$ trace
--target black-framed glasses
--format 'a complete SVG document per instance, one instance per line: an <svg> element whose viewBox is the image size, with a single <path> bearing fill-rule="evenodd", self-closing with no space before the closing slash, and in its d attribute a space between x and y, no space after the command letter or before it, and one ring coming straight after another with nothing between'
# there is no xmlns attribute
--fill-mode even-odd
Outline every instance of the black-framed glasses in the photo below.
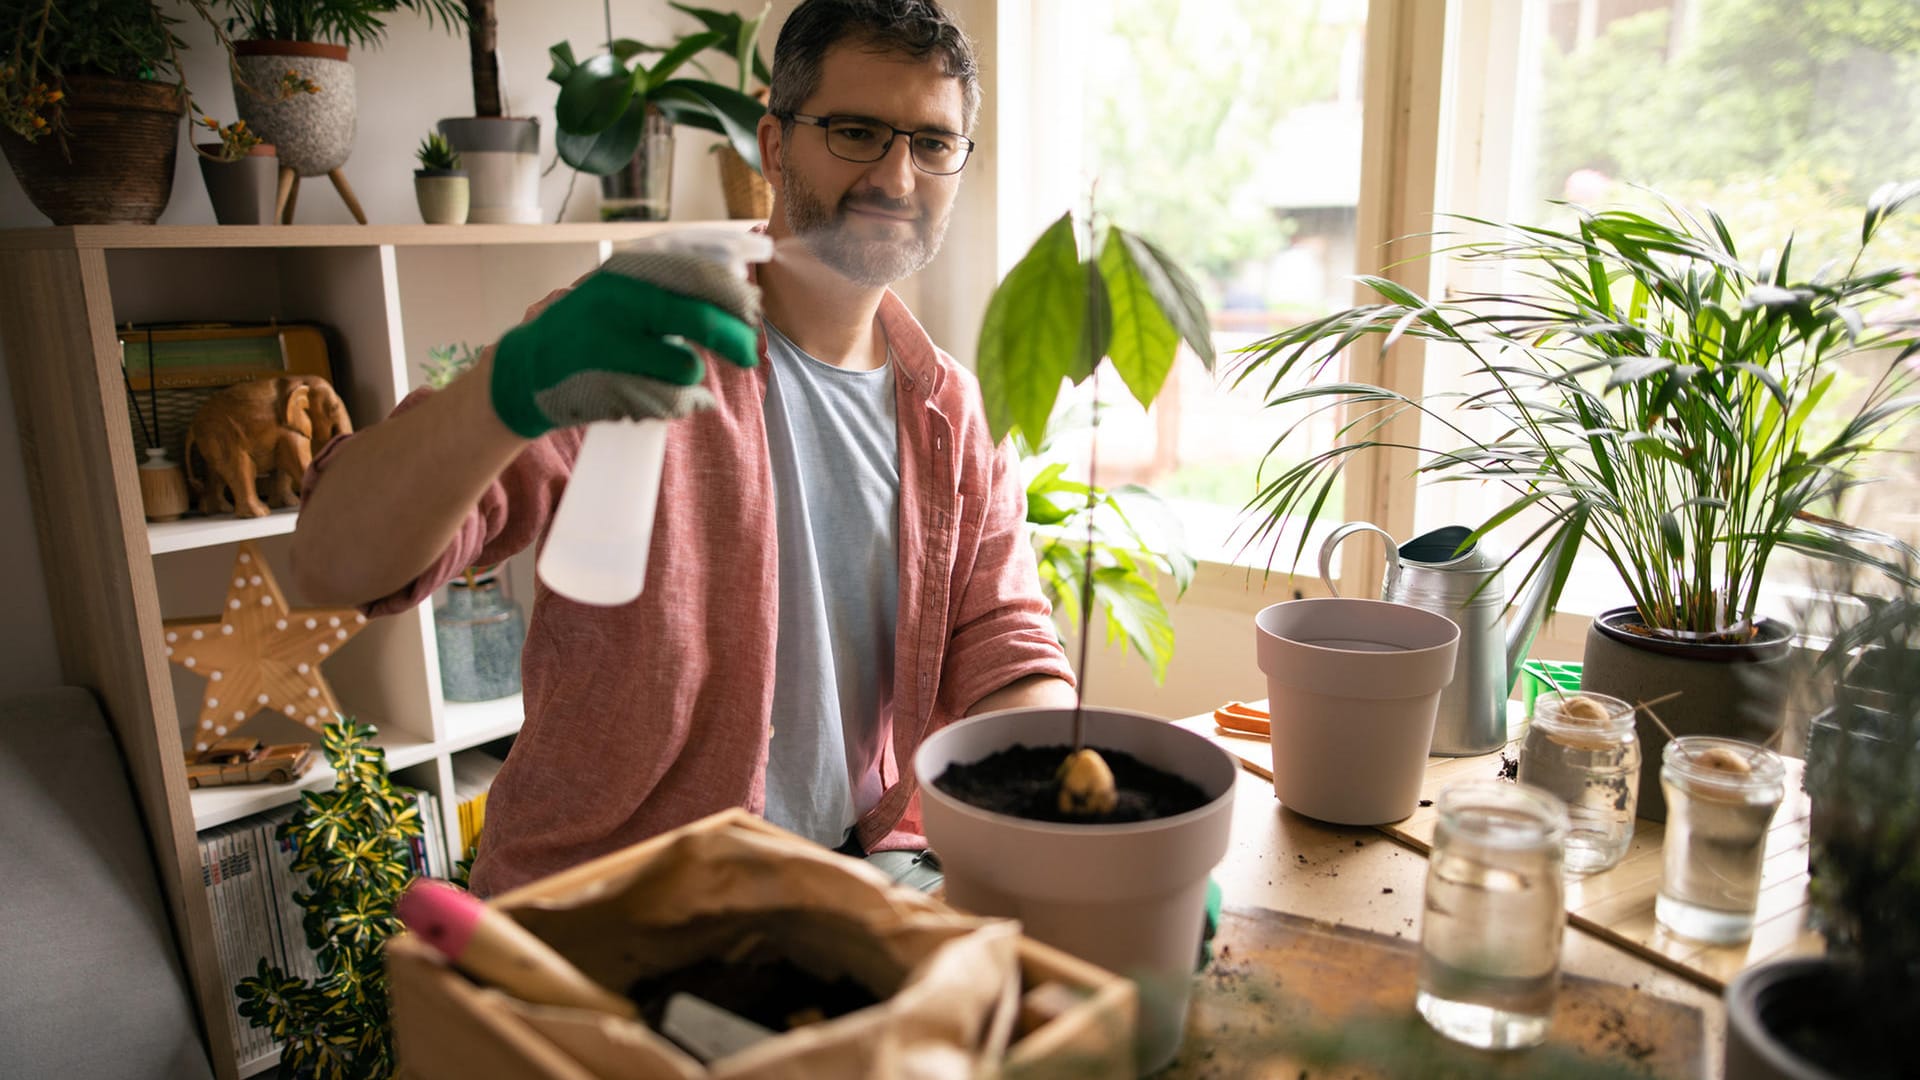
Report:
<svg viewBox="0 0 1920 1080"><path fill-rule="evenodd" d="M911 160L921 171L934 175L952 175L963 168L975 146L973 140L953 132L931 128L908 131L869 117L846 115L815 116L789 112L782 119L818 127L824 130L827 149L835 156L851 162L870 163L884 159L897 136L907 136Z"/></svg>

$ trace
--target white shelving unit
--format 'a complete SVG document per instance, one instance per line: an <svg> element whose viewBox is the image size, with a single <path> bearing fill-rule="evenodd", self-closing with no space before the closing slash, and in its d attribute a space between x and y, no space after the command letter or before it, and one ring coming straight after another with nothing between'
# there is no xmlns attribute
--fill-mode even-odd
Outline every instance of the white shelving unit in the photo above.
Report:
<svg viewBox="0 0 1920 1080"><path fill-rule="evenodd" d="M128 757L218 1074L225 1080L266 1069L273 1060L236 1061L227 1001L232 989L216 958L213 918L201 878L196 832L290 802L333 781L323 764L294 784L188 790L182 756L203 690L200 679L168 663L162 654L162 619L206 615L217 609L239 540L257 541L293 607L302 606L287 559L298 511L285 509L260 519L199 518L149 525L143 519L115 326L131 323L202 321L314 323L326 328L334 383L358 427L380 420L415 386L429 347L456 342L487 343L521 319L528 305L599 264L619 242L694 223L537 226L181 226L56 228L0 232L0 314L64 680L93 688L105 705ZM375 726L397 780L440 796L449 852L459 851L452 754L517 733L523 716L519 695L493 702L450 703L443 700L430 604L372 622L324 668L346 713ZM318 741L314 732L273 713L249 719L244 732L268 741ZM522 555L508 569L517 600L530 602L530 566Z"/></svg>

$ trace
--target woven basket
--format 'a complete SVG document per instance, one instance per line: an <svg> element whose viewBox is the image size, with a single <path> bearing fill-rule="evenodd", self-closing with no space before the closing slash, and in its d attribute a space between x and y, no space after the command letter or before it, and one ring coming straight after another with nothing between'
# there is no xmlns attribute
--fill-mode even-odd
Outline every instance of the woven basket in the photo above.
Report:
<svg viewBox="0 0 1920 1080"><path fill-rule="evenodd" d="M57 135L48 135L30 143L9 131L0 131L0 146L29 201L56 225L154 224L170 200L184 97L177 84L77 75L67 77L68 96L64 112L68 131L65 146Z"/></svg>
<svg viewBox="0 0 1920 1080"><path fill-rule="evenodd" d="M719 162L721 180L728 216L735 219L764 219L770 216L773 192L767 181L730 145L724 143L715 147Z"/></svg>

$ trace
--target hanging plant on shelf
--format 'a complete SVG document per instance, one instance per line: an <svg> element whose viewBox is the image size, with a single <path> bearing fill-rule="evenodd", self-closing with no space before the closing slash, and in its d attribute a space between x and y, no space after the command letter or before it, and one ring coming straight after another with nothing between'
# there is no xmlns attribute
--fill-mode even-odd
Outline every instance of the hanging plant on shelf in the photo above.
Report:
<svg viewBox="0 0 1920 1080"><path fill-rule="evenodd" d="M256 975L237 984L241 1016L283 1041L282 1074L326 1080L378 1080L396 1072L383 950L386 940L401 929L392 907L412 877L411 840L423 832L416 803L392 787L383 749L372 744L375 728L348 719L329 725L323 733L324 754L337 775L331 790L301 793L300 809L275 834L296 844L294 872L305 874L308 891L293 894L306 913L303 923L308 947L315 950L321 975L315 982L291 976L261 958Z"/></svg>

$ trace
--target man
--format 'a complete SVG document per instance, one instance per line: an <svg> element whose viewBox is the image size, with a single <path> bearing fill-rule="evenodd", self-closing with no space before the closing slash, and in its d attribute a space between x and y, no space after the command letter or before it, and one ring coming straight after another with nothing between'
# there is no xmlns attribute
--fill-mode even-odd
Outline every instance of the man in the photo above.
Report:
<svg viewBox="0 0 1920 1080"><path fill-rule="evenodd" d="M904 853L923 849L910 757L925 734L960 715L1019 705L1071 705L1071 672L1057 644L1023 531L1023 493L1011 461L990 443L974 380L935 347L887 285L925 266L939 250L966 159L979 93L970 43L933 0L807 0L788 18L776 48L770 109L757 134L775 200L769 228L778 256L757 273L764 323L753 328L710 297L695 301L616 274L599 274L545 301L446 391L409 398L389 420L333 445L316 460L293 549L300 586L316 602L360 602L381 614L415 605L465 566L503 559L544 535L581 442L578 414L555 403L609 373L661 391L622 396L673 403L631 415L673 415L686 407L681 388L698 384L703 410L671 424L646 590L633 604L595 609L540 591L522 661L526 723L493 789L472 884L492 894L729 806L746 806L825 845L872 857L900 877ZM668 335L700 343L721 363L678 347Z"/></svg>

